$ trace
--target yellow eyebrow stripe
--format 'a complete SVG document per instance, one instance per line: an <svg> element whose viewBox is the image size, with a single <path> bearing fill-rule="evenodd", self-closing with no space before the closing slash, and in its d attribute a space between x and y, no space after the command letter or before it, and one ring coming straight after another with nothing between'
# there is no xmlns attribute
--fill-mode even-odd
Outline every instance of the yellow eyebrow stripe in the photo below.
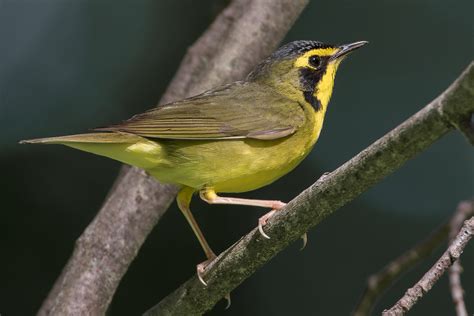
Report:
<svg viewBox="0 0 474 316"><path fill-rule="evenodd" d="M298 58L296 60L294 63L295 68L296 67L307 67L309 66L308 62L308 58L311 56L315 55L322 56L330 56L334 54L338 49L339 48L317 48L308 51Z"/></svg>

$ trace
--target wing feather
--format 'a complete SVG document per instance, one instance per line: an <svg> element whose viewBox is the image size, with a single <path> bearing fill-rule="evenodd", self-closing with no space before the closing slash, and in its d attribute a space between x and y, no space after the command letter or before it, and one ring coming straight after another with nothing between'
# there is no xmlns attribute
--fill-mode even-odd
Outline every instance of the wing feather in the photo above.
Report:
<svg viewBox="0 0 474 316"><path fill-rule="evenodd" d="M101 131L115 131L125 132L151 138L174 139L227 139L252 138L266 140L282 138L292 134L304 123L305 117L303 108L296 102L288 99L269 87L263 86L257 86L243 82L237 82L232 84L209 91L197 96L173 103L156 107L143 113L134 116L128 120L116 125L95 129Z"/></svg>

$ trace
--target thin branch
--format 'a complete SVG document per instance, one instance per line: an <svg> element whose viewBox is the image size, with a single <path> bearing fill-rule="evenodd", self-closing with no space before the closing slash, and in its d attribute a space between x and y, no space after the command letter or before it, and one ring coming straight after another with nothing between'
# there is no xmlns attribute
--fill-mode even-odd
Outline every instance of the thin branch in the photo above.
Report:
<svg viewBox="0 0 474 316"><path fill-rule="evenodd" d="M209 265L204 277L209 286L205 287L194 276L148 311L145 315L188 315L201 314L210 309L217 302L288 245L342 206L400 167L407 161L430 146L434 142L469 118L474 111L474 61L443 94L417 113L346 163L305 190L271 218L265 227L265 232L272 238L268 240L263 238L256 229L244 236Z"/></svg>
<svg viewBox="0 0 474 316"><path fill-rule="evenodd" d="M468 313L465 304L463 295L464 293L461 282L461 278L460 275L462 271L462 267L459 259L454 263L449 270L449 277L450 289L454 304L457 316L468 316ZM460 230L466 218L474 215L474 200L469 201L464 201L459 204L457 208L457 212L450 222L449 241L451 243L455 241L456 235Z"/></svg>
<svg viewBox="0 0 474 316"><path fill-rule="evenodd" d="M367 280L367 284L362 296L353 313L353 316L363 316L370 315L378 299L385 290L391 286L398 277L409 270L429 256L447 239L449 230L449 225L448 222L430 234L426 239L415 246L392 261L381 270L371 275Z"/></svg>
<svg viewBox="0 0 474 316"><path fill-rule="evenodd" d="M460 256L468 243L474 234L474 216L464 222L464 225L448 248L441 257L423 277L411 288L407 290L405 294L393 307L388 310L384 310L382 314L384 316L396 316L403 315L411 309L416 303L420 299L429 291L443 274Z"/></svg>
<svg viewBox="0 0 474 316"><path fill-rule="evenodd" d="M353 316L361 316L370 315L375 305L377 300L387 288L391 286L397 278L420 262L431 255L433 251L437 248L450 236L449 241L451 242L459 231L464 220L474 215L473 201L465 201L460 203L450 220L434 231L423 241L413 247L388 264L382 269L376 273L372 274L367 280L367 284L363 294L353 313ZM462 291L461 296L462 301Z"/></svg>
<svg viewBox="0 0 474 316"><path fill-rule="evenodd" d="M449 269L448 274L449 272L449 280L451 295L453 300L456 313L457 316L469 316L465 305L464 298L464 292L462 287L460 274L462 273L462 267L460 262L458 258Z"/></svg>
<svg viewBox="0 0 474 316"><path fill-rule="evenodd" d="M175 197L177 190L176 186L160 184L136 168L124 168L116 181L99 213L78 240L72 255L41 308L39 314L75 315L79 314L104 315L120 281L151 230L159 220ZM198 93L222 83L238 80L244 77L256 63L271 53L280 42L306 5L309 0L234 0L216 19L210 27L189 50L161 102L168 102Z"/></svg>

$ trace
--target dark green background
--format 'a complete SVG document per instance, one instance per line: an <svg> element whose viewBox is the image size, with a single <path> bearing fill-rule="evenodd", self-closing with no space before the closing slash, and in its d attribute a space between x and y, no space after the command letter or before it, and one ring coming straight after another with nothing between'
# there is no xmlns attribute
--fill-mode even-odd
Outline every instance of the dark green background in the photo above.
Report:
<svg viewBox="0 0 474 316"><path fill-rule="evenodd" d="M155 105L187 49L225 4L218 0L187 1L0 0L0 186L1 190L0 231L0 314L5 315L27 315L36 312L71 253L75 240L96 214L120 167L120 163L59 146L19 146L19 139L75 133L118 121ZM294 172L268 187L243 196L289 200L327 171L332 170L421 108L445 89L474 57L473 0L451 1L312 1L285 40L314 39L336 43L367 40L371 43L356 53L341 67L323 133L314 151ZM347 315L357 301L367 276L422 238L449 216L459 201L472 196L474 187L474 151L458 133L452 133L309 232L309 243L304 252L298 252L299 243L289 247L232 293L233 306L224 312L224 303L218 303L212 315L286 315L291 312L303 315ZM179 211L173 206L150 236L119 287L110 309L110 315L139 315L194 274L195 264L205 259L199 245ZM210 206L196 200L192 205L197 218L215 251L222 251L255 226L263 210L246 207ZM412 315L454 315L446 277L413 310ZM385 295L377 308L378 312L392 304L434 261L435 257L412 271ZM468 307L474 312L474 247L472 243L465 251L463 280Z"/></svg>

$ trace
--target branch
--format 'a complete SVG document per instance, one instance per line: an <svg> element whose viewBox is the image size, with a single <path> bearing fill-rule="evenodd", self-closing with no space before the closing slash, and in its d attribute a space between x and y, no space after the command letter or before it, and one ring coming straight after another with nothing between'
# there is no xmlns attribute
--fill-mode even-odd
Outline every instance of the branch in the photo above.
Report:
<svg viewBox="0 0 474 316"><path fill-rule="evenodd" d="M363 294L353 313L353 316L361 316L370 315L373 308L377 300L384 291L393 284L398 277L412 268L417 264L432 254L435 249L439 247L441 243L447 239L449 230L449 224L445 224L435 231L423 241L416 245L411 249L404 253L384 267L383 269L376 273L371 275L367 280L367 284Z"/></svg>
<svg viewBox="0 0 474 316"><path fill-rule="evenodd" d="M411 309L416 303L420 299L429 291L448 268L459 258L467 244L474 234L474 216L464 222L464 225L448 248L441 257L432 267L412 288L408 289L403 297L389 310L385 310L382 314L384 316L396 316L403 315Z"/></svg>
<svg viewBox="0 0 474 316"><path fill-rule="evenodd" d="M271 239L267 240L260 235L256 228L220 255L206 269L205 278L209 287L205 287L194 277L189 280L147 312L146 315L178 315L201 314L210 309L219 300L236 287L279 252L325 218L400 167L407 161L422 151L462 122L469 120L474 110L474 63L471 63L456 81L441 95L420 111L336 170L326 175L304 191L273 216L264 228Z"/></svg>
<svg viewBox="0 0 474 316"><path fill-rule="evenodd" d="M413 248L407 251L391 262L381 270L371 275L367 280L367 284L363 294L353 313L353 316L361 316L370 315L377 300L384 291L393 284L398 277L432 254L432 253L442 242L448 238L448 235L455 234L450 238L450 243L459 231L464 220L474 215L474 208L472 208L472 202L461 202L455 212L450 221L433 232L423 241L414 246ZM460 297L458 290L456 293L462 302L462 287Z"/></svg>
<svg viewBox="0 0 474 316"><path fill-rule="evenodd" d="M58 314L65 315L86 314L99 315L104 314L121 279L138 252L146 237L164 213L176 195L177 187L158 183L136 168L125 167L121 172L104 204L93 221L77 241L72 255L39 311L39 315ZM249 72L254 65L272 52L280 42L306 5L309 0L234 0L216 19L209 28L189 50L161 101L165 103L199 93L216 85L241 79Z"/></svg>
<svg viewBox="0 0 474 316"><path fill-rule="evenodd" d="M459 259L455 261L449 270L449 279L451 294L455 305L456 315L459 316L468 316L467 310L465 305L463 296L464 292L461 284L461 280L460 275L462 271L462 267ZM449 241L451 243L455 242L456 235L461 229L464 221L469 217L474 216L474 200L469 201L464 201L458 204L456 213L450 222Z"/></svg>

